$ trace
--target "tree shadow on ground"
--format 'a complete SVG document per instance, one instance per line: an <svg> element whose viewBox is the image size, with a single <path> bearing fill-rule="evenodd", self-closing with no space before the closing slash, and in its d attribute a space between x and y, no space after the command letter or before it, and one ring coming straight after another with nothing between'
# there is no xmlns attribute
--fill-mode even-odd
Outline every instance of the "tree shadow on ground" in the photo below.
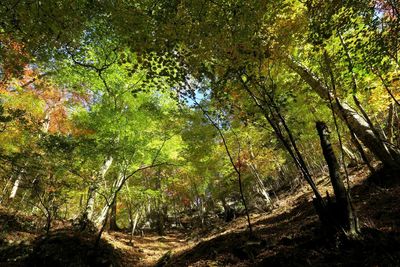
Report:
<svg viewBox="0 0 400 267"><path fill-rule="evenodd" d="M79 233L72 231L64 230L62 231L56 231L46 236L39 237L34 243L32 252L25 262L26 266L39 266L43 267L58 266L74 266L78 267L95 266L108 266L122 266L120 256L116 250L108 243L103 240L96 246L95 244L96 236L92 234L84 233Z"/></svg>
<svg viewBox="0 0 400 267"><path fill-rule="evenodd" d="M357 240L345 240L341 238L326 235L321 228L311 200L310 202L304 197L300 198L297 206L286 212L256 222L253 227L257 241L249 241L247 231L231 232L200 243L189 250L171 257L166 266L207 266L211 265L216 266L236 265L241 266L361 266L400 266L400 188L399 183L391 183L386 188L381 185L371 184L372 180L368 179L352 188L353 202L360 220L361 230L361 238ZM389 177L398 176L394 173L390 173Z"/></svg>

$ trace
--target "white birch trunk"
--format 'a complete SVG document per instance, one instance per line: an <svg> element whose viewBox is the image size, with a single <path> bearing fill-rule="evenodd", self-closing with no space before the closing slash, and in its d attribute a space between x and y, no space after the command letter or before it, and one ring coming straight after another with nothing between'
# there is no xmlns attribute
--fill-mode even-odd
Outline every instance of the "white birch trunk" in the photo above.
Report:
<svg viewBox="0 0 400 267"><path fill-rule="evenodd" d="M16 196L19 186L20 183L22 178L22 174L19 174L17 177L17 179L15 181L9 197L9 199L14 199Z"/></svg>

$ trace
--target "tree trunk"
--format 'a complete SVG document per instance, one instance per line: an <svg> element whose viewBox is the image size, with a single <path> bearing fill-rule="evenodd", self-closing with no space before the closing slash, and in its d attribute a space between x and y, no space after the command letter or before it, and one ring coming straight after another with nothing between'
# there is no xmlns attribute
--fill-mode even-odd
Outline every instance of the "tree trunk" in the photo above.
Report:
<svg viewBox="0 0 400 267"><path fill-rule="evenodd" d="M362 146L355 135L350 129L351 140L353 144L354 144L357 149L363 161L367 166L369 169L371 173L371 174L375 172L375 170L372 165Z"/></svg>
<svg viewBox="0 0 400 267"><path fill-rule="evenodd" d="M103 179L104 179L107 172L111 166L113 159L112 157L107 158L104 163L99 172L98 176L94 177L92 182L88 189L87 200L85 207L85 208L82 213L82 216L85 215L90 222L91 220L92 222L95 208L96 193L98 178Z"/></svg>
<svg viewBox="0 0 400 267"><path fill-rule="evenodd" d="M230 151L227 144L225 137L220 128L218 124L215 122L213 120L205 110L196 102L196 105L201 109L203 113L206 117L208 119L218 132L221 138L226 152L231 164L237 175L238 180L239 190L242 202L244 207L248 225L249 231L249 236L253 238L253 233L251 221L247 204L243 191L242 176L240 169L240 143L238 144L239 146L239 151L237 159L239 163L239 167L237 167L233 159ZM193 100L196 101L195 99Z"/></svg>
<svg viewBox="0 0 400 267"><path fill-rule="evenodd" d="M118 231L120 229L117 224L117 199L116 197L111 206L110 222L109 229L113 231Z"/></svg>
<svg viewBox="0 0 400 267"><path fill-rule="evenodd" d="M46 228L45 226L46 235L48 235L50 231L52 218L51 212L47 209L46 210L47 214L46 215Z"/></svg>
<svg viewBox="0 0 400 267"><path fill-rule="evenodd" d="M345 102L336 98L338 100L333 103L333 110L342 120L346 120L349 127L355 134L358 138L385 166L393 168L399 168L400 156L400 152L389 146L388 146L377 136L374 133L367 121ZM304 66L290 58L285 63L300 76L323 100L335 99L335 98L319 78L314 75L311 71Z"/></svg>
<svg viewBox="0 0 400 267"><path fill-rule="evenodd" d="M103 224L106 219L108 212L114 201L116 200L118 192L117 190L121 188L123 183L124 183L124 177L121 173L118 178L115 182L113 188L114 189L112 194L111 195L107 200L100 214L95 223L98 226L104 225Z"/></svg>
<svg viewBox="0 0 400 267"><path fill-rule="evenodd" d="M251 161L249 165L254 177L255 177L256 181L256 189L259 194L262 195L266 205L270 205L271 203L271 198L267 190L264 185L256 167Z"/></svg>
<svg viewBox="0 0 400 267"><path fill-rule="evenodd" d="M316 197L316 201L320 202L321 206L324 206L323 200L311 176L307 166L300 152L297 147L296 142L283 116L281 115L279 110L276 106L271 96L266 92L264 87L264 94L262 95L263 101L262 103L259 98L258 98L245 82L242 81L243 86L253 100L255 104L259 107L263 115L273 129L278 139L286 149L289 154L292 158L296 166L300 171L305 179L312 189Z"/></svg>
<svg viewBox="0 0 400 267"><path fill-rule="evenodd" d="M198 198L198 203L199 215L201 227L204 227L204 202L202 197L200 195Z"/></svg>
<svg viewBox="0 0 400 267"><path fill-rule="evenodd" d="M134 218L133 217L132 215L131 220L132 224L130 238L129 244L130 242L132 245L134 233L136 228L139 217L139 211L137 211Z"/></svg>
<svg viewBox="0 0 400 267"><path fill-rule="evenodd" d="M103 225L103 224L106 219L106 217L110 208L110 204L108 203L106 203L95 222L97 226L99 226Z"/></svg>
<svg viewBox="0 0 400 267"><path fill-rule="evenodd" d="M343 151L348 158L349 158L350 162L348 166L350 167L354 167L358 165L358 161L357 156L350 150L351 149L343 145L342 148L343 146Z"/></svg>
<svg viewBox="0 0 400 267"><path fill-rule="evenodd" d="M255 177L257 184L256 189L257 187L257 192L262 195L266 205L270 205L271 203L271 199L267 189L266 189L260 175L256 164L252 162L255 160L255 156L252 147L250 140L249 142L250 160L249 165L254 177Z"/></svg>
<svg viewBox="0 0 400 267"><path fill-rule="evenodd" d="M386 130L386 132L387 138L389 143L393 143L393 131L394 111L394 106L392 102L389 106L388 115Z"/></svg>
<svg viewBox="0 0 400 267"><path fill-rule="evenodd" d="M15 181L9 197L10 200L13 200L16 196L17 190L18 192L19 185L21 181L22 177L22 173L18 174L17 179Z"/></svg>
<svg viewBox="0 0 400 267"><path fill-rule="evenodd" d="M340 167L330 142L330 138L328 129L324 122L317 122L316 127L319 135L324 157L328 165L330 177L335 196L336 202L334 207L328 205L327 214L331 216L334 220L334 222L348 234L353 236L357 235L358 230L357 221L353 211L348 193L345 188L342 178L340 174ZM327 218L328 223L330 218Z"/></svg>
<svg viewBox="0 0 400 267"><path fill-rule="evenodd" d="M394 128L393 135L393 141L395 145L400 146L400 123L399 112L400 110L398 106L395 106L393 110L393 114L394 118L393 119L393 130Z"/></svg>
<svg viewBox="0 0 400 267"><path fill-rule="evenodd" d="M86 212L88 220L92 220L94 212L95 203L96 191L95 193L96 188L94 184L93 184L89 186L87 197L87 202L86 207L84 212Z"/></svg>

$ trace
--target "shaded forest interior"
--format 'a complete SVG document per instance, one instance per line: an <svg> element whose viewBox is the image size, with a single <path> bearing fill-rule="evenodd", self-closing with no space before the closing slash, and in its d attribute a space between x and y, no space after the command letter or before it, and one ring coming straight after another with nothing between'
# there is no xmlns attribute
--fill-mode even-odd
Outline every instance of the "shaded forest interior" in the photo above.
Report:
<svg viewBox="0 0 400 267"><path fill-rule="evenodd" d="M400 42L399 2L390 0L328 1L317 0L250 1L87 1L27 1L3 0L0 6L0 266L400 266L400 88L399 60Z"/></svg>

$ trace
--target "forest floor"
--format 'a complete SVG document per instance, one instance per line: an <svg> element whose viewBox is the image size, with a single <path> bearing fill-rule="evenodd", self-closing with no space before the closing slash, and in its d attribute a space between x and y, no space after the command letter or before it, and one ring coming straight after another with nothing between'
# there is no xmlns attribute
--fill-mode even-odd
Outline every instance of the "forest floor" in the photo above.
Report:
<svg viewBox="0 0 400 267"><path fill-rule="evenodd" d="M361 234L359 239L350 241L329 237L323 233L312 203L312 193L306 185L301 186L294 192L279 196L278 207L268 214L252 215L252 222L255 239L249 240L245 218L239 218L222 229L220 233L206 237L199 242L182 252L175 253L168 262L167 266L400 266L400 193L399 174L380 172L366 180L367 169L352 170L350 177L352 200L360 222ZM328 192L333 195L329 185L329 177L320 177L317 181L320 192ZM370 183L374 178L378 182L387 179L388 184L379 186L375 183Z"/></svg>
<svg viewBox="0 0 400 267"><path fill-rule="evenodd" d="M96 259L85 264L93 266L110 266L110 264L126 266L400 266L400 191L399 174L380 172L367 179L367 169L351 170L350 180L353 203L358 216L361 229L360 238L352 241L327 236L322 230L312 204L312 193L306 185L301 185L292 192L282 192L279 196L276 206L271 212L262 214L252 214L251 219L255 238L249 239L247 224L243 216L229 223L223 223L202 229L194 229L188 233L173 231L168 232L163 236L149 234L134 237L132 243L129 242L129 234L122 232L108 232L104 234L102 242L96 252ZM47 260L46 264L37 263L52 254L59 258L79 258L83 250L87 254L91 253L93 241L88 237L77 237L67 232L63 232L61 224L50 238L45 239L32 230L32 218L17 214L10 214L6 209L0 209L0 266L56 266L54 261ZM316 181L321 192L330 191L328 176L323 176ZM50 247L43 247L43 240L49 240L46 244L52 243ZM69 243L71 248L60 252L60 247L64 248ZM70 266L64 263L57 262L58 266ZM390 181L384 185L378 182L383 180ZM86 266L83 262L73 266Z"/></svg>

